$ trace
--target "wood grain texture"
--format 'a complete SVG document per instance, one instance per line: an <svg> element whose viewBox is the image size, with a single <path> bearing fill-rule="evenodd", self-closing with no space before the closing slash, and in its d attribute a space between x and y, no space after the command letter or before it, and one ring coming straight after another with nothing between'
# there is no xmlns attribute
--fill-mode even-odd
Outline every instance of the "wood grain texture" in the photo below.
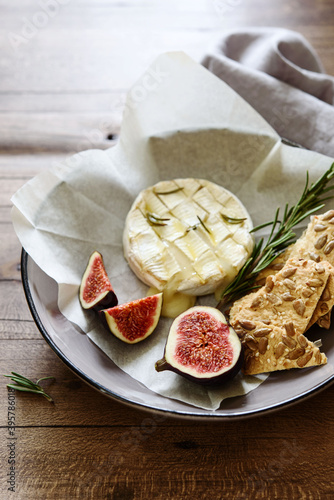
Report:
<svg viewBox="0 0 334 500"><path fill-rule="evenodd" d="M93 147L105 149L115 144L119 132L126 91L159 53L169 50L183 50L198 61L227 29L251 26L279 26L301 32L316 49L328 73L334 75L334 3L330 0L284 0L277 2L262 0L174 0L157 3L153 0L70 0L62 3L52 0L56 11L48 15L44 26L36 29L15 49L9 34L27 35L27 26L41 16L41 2L30 0L11 2L0 0L2 19L0 30L1 55L0 60L0 168L0 373L19 372L33 379L53 374L55 381L43 382L54 399L54 405L36 395L15 393L16 493L8 491L7 474L11 440L8 432L9 396L4 378L0 386L0 499L58 499L130 500L171 499L283 499L328 500L332 498L333 482L334 437L333 433L334 385L309 399L275 413L242 421L206 422L168 418L129 407L102 395L83 382L64 365L42 338L29 312L20 280L21 247L10 222L11 196L27 180L74 152Z"/></svg>
<svg viewBox="0 0 334 500"><path fill-rule="evenodd" d="M111 0L99 2L74 0L66 2L51 15L44 14L38 3L31 0L21 1L19 11L14 2L9 3L2 1L6 15L2 31L5 55L0 61L0 151L7 152L14 149L21 152L46 151L64 151L75 152L92 147L109 148L108 135L119 132L126 91L133 84L160 53L172 50L183 50L199 62L206 52L219 41L222 31L251 26L279 26L301 32L316 49L328 74L334 74L332 51L334 36L332 25L334 6L330 0L304 1L298 0L269 3L265 0L209 0L160 2L158 9L154 0L132 2ZM13 34L20 39L16 44L13 40Z"/></svg>
<svg viewBox="0 0 334 500"><path fill-rule="evenodd" d="M20 483L18 493L20 498L86 498L176 498L180 499L203 498L301 498L330 499L332 485L320 478L331 475L331 462L333 456L327 443L319 443L317 432L306 439L299 432L300 424L291 418L273 421L269 419L250 420L246 423L176 425L172 422L136 413L126 425L121 421L109 426L82 427L30 426L19 427L16 431L17 447L24 442L24 447L18 454L18 468L25 481Z"/></svg>

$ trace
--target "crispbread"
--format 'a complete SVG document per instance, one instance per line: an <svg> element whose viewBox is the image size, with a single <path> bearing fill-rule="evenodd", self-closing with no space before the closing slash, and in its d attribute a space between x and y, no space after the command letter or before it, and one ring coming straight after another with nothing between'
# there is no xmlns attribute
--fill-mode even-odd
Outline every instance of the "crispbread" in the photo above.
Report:
<svg viewBox="0 0 334 500"><path fill-rule="evenodd" d="M295 244L291 245L257 276L256 284L262 286L258 291L249 294L235 302L229 312L230 323L241 338L245 351L245 360L243 370L247 376L267 372L320 365L328 362L325 354L321 353L318 347L307 339L303 334L315 323L324 328L329 328L334 298L334 209L313 218L301 237Z"/></svg>
<svg viewBox="0 0 334 500"><path fill-rule="evenodd" d="M334 271L333 267L326 261L319 263L309 260L290 258L282 269L273 276L269 276L266 280L266 285L249 295L235 302L230 311L230 321L233 327L241 320L257 321L278 327L292 322L297 333L301 334L305 332L327 283L328 278Z"/></svg>
<svg viewBox="0 0 334 500"><path fill-rule="evenodd" d="M235 329L239 336L244 347L245 359L243 369L244 375L253 375L262 373L295 368L301 368L326 364L327 360L325 354L321 353L318 347L303 335L297 333L289 323L284 329L273 325L269 326L259 321L236 322Z"/></svg>
<svg viewBox="0 0 334 500"><path fill-rule="evenodd" d="M330 210L322 215L312 217L310 222L303 234L296 242L293 247L291 254L291 257L298 257L308 259L312 259L318 262L325 260L334 266L334 210Z"/></svg>
<svg viewBox="0 0 334 500"><path fill-rule="evenodd" d="M313 324L317 323L320 327L328 329L330 327L331 311L334 304L334 275L330 274L325 287L317 305L310 321L307 327L308 330Z"/></svg>
<svg viewBox="0 0 334 500"><path fill-rule="evenodd" d="M334 266L334 210L331 210L318 216L313 216L306 229L301 236L296 242L285 249L285 251L278 255L274 261L267 267L259 273L256 282L261 284L261 281L270 275L274 275L280 270L289 258L299 258L315 260L317 262L325 260ZM318 240L323 237L323 246ZM317 249L315 245L321 246Z"/></svg>
<svg viewBox="0 0 334 500"><path fill-rule="evenodd" d="M317 262L325 260L334 266L334 210L330 210L325 213L318 216L313 216L305 231L295 244L291 245L273 261L271 265L264 269L257 277L256 284L263 285L267 276L274 275L284 266L288 258L296 258L311 259ZM330 300L326 300L327 305L322 303L323 299L320 301L308 326L309 329L315 323L324 328L329 329L331 320L331 310L334 304L334 281L330 280L323 293L331 296Z"/></svg>

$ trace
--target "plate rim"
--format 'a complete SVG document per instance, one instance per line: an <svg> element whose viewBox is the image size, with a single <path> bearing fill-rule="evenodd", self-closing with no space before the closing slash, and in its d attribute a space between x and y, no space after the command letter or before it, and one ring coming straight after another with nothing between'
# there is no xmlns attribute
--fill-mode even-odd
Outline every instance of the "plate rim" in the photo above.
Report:
<svg viewBox="0 0 334 500"><path fill-rule="evenodd" d="M37 265L22 246L21 255L21 276L24 293L31 314L35 323L43 338L55 353L68 368L91 387L104 395L116 400L130 407L161 415L162 414L175 418L179 418L204 421L221 420L241 420L276 412L281 409L289 407L309 398L327 388L334 382L334 374L328 379L319 385L285 401L265 407L259 409L251 410L245 413L218 414L209 409L207 413L190 412L183 410L174 410L161 408L130 399L124 397L112 391L93 379L74 364L61 350L51 338L38 313L31 291L28 273L28 257Z"/></svg>

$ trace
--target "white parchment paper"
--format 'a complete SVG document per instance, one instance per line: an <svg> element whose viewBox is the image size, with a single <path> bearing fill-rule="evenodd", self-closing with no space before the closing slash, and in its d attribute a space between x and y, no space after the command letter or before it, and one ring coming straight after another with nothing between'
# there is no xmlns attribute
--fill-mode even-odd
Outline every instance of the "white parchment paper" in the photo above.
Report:
<svg viewBox="0 0 334 500"><path fill-rule="evenodd" d="M304 186L307 169L312 180L318 178L334 161L330 158L310 151L283 145L279 137L266 121L229 87L183 53L169 53L160 56L132 88L128 94L120 138L117 146L106 151L90 150L74 155L28 182L14 195L12 216L14 227L23 246L40 268L59 284L58 306L65 317L76 324L123 370L152 390L165 396L207 409L217 409L223 399L246 393L256 388L267 376L246 377L239 375L227 385L214 389L203 388L170 372L157 373L154 368L155 361L162 357L166 338L171 320L162 317L155 332L143 342L135 345L124 344L104 329L93 312L83 312L78 301L78 288L90 254L96 249L103 254L106 268L121 304L146 295L147 289L133 274L123 257L122 238L125 218L134 199L141 190L161 180L179 177L194 177L205 178L226 187L240 198L248 210L255 225L271 219L277 207L296 202ZM198 303L215 305L214 297L202 297Z"/></svg>

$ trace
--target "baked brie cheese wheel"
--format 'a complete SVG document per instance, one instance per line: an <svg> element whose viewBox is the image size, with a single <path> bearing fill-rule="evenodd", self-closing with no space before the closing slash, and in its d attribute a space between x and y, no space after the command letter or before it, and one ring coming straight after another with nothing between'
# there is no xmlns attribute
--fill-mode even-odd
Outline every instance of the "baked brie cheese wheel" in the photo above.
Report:
<svg viewBox="0 0 334 500"><path fill-rule="evenodd" d="M254 243L250 231L252 224L249 214L238 198L226 189L206 180L190 178L162 181L142 191L135 200L127 216L123 239L124 253L130 267L140 280L156 290L173 292L196 296L209 294L228 285L237 274L252 252Z"/></svg>

